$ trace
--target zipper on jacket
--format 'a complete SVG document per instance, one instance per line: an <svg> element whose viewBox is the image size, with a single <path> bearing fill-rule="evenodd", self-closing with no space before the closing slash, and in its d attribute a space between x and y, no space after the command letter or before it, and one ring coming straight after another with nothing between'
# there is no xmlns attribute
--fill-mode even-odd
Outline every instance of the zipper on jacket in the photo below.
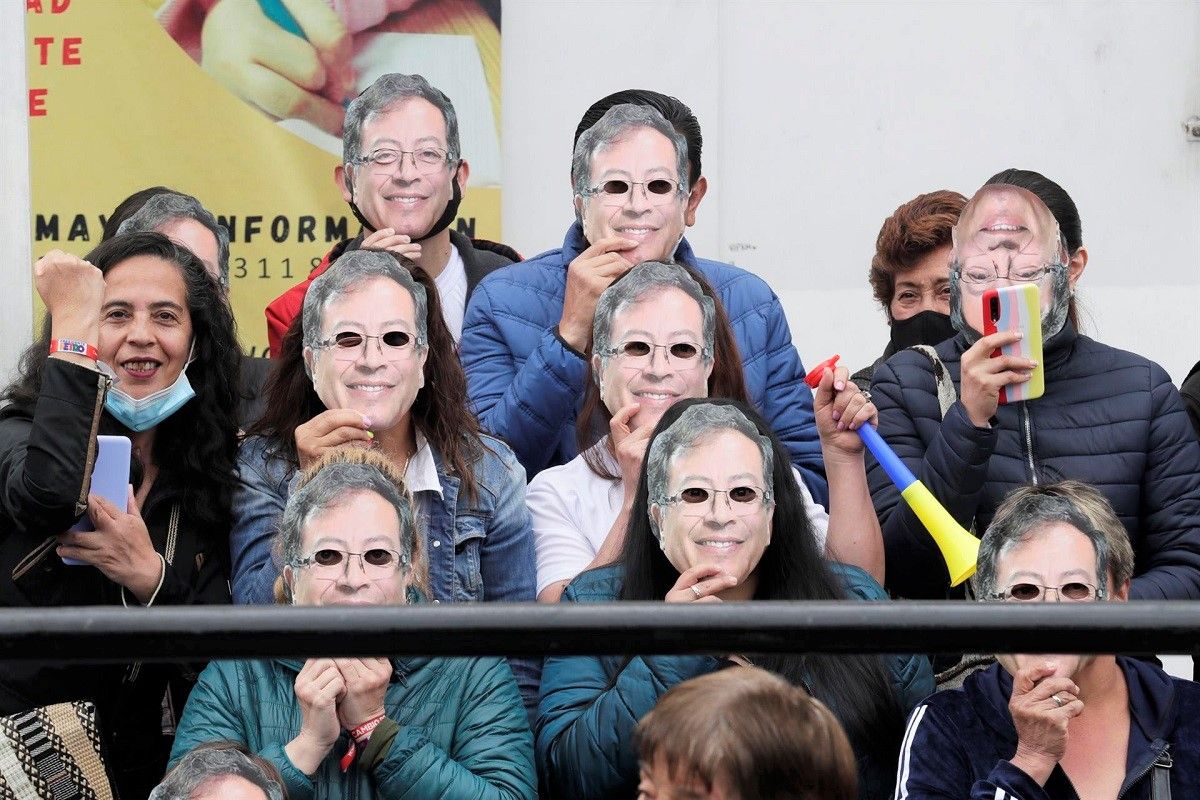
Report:
<svg viewBox="0 0 1200 800"><path fill-rule="evenodd" d="M1117 800L1120 800L1149 773L1152 768L1159 767L1170 769L1173 765L1173 761L1170 756L1169 751L1170 744L1164 744L1157 754L1155 759L1151 762L1147 764L1139 771L1134 779L1127 781L1125 785L1117 796Z"/></svg>
<svg viewBox="0 0 1200 800"><path fill-rule="evenodd" d="M1020 408L1020 414L1022 422L1028 466L1030 474L1031 483L1036 486L1039 483L1034 461L1034 456L1032 448L1031 421L1027 402L1022 402Z"/></svg>

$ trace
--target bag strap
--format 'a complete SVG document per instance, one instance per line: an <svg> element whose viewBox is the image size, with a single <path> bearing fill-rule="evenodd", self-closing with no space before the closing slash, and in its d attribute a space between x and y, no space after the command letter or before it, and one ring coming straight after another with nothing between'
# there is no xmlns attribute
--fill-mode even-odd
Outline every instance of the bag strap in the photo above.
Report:
<svg viewBox="0 0 1200 800"><path fill-rule="evenodd" d="M1151 800L1171 800L1170 770L1173 765L1173 760L1170 754L1170 748L1168 744L1153 765L1151 777Z"/></svg>
<svg viewBox="0 0 1200 800"><path fill-rule="evenodd" d="M926 345L916 345L907 349L921 353L932 363L941 417L944 419L950 408L957 400L957 391L944 364L933 347Z"/></svg>

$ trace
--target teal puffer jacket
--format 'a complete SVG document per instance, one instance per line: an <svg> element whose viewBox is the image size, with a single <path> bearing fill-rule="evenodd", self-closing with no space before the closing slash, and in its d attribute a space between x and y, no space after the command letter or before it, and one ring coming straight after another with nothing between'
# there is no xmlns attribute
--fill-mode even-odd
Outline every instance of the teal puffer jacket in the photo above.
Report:
<svg viewBox="0 0 1200 800"><path fill-rule="evenodd" d="M539 766L544 770L545 786L554 800L602 800L635 796L638 777L638 759L633 740L634 727L666 691L681 682L731 666L730 661L706 655L680 655L672 656L552 656L545 659L536 734ZM930 662L925 656L900 655L884 658L896 696L905 714L936 689ZM566 589L561 602L617 602L622 592L622 567L612 565L583 572ZM884 764L860 758L860 798L891 797L895 773L895 762ZM848 598L869 601L887 600L886 592L865 572L852 566L830 562L831 569L842 581Z"/></svg>
<svg viewBox="0 0 1200 800"><path fill-rule="evenodd" d="M306 775L291 763L283 748L298 734L303 718L292 687L303 662L296 660L221 661L209 663L190 696L174 741L170 765L201 743L232 739L271 761L282 774L290 800L373 798L392 800L530 800L537 795L531 730L512 672L504 660L497 658L394 658L394 674L385 699L386 715L401 726L385 758L372 771L356 762L343 773L338 762L350 742L345 732L313 776Z"/></svg>

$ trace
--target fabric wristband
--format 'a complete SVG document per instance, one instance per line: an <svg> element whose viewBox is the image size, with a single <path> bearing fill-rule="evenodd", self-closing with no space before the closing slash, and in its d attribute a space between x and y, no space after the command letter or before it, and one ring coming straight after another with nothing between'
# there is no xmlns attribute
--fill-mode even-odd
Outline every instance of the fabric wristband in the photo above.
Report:
<svg viewBox="0 0 1200 800"><path fill-rule="evenodd" d="M83 356L93 361L98 361L98 350L96 346L87 343L79 340L67 339L55 339L50 342L49 354L63 353Z"/></svg>

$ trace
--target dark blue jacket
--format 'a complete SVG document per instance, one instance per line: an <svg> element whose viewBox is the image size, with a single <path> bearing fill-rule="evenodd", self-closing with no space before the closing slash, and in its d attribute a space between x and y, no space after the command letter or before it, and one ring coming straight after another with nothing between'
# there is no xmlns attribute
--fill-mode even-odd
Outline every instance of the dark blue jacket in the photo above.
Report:
<svg viewBox="0 0 1200 800"><path fill-rule="evenodd" d="M690 655L686 656L616 656L548 657L542 674L541 699L535 730L537 761L550 797L577 800L634 797L638 778L638 758L633 745L633 732L639 720L654 707L660 697L676 684L730 666L732 662L711 656ZM933 671L928 658L915 656L891 656L886 659L898 701L905 712L934 691ZM621 566L614 565L583 572L564 591L562 602L611 602L619 600L622 586ZM885 592L869 575L856 567L833 563L851 598L866 600L887 600ZM894 774L891 763L870 769L864 784L886 784L882 791L889 794Z"/></svg>
<svg viewBox="0 0 1200 800"><path fill-rule="evenodd" d="M1037 400L1000 406L989 428L975 428L960 401L941 419L931 360L916 351L902 350L875 371L871 390L879 412L879 433L962 526L983 532L1006 493L1022 485L1077 479L1093 485L1107 497L1129 533L1136 557L1131 597L1141 599L1200 599L1200 445L1169 375L1154 362L1077 334L1070 324L1048 342L1044 352L1045 394ZM894 593L909 598L943 597L949 585L948 572L936 545L874 459L868 456L868 478L885 539L887 587ZM935 348L958 389L961 357L968 344L961 334Z"/></svg>
<svg viewBox="0 0 1200 800"><path fill-rule="evenodd" d="M568 230L563 246L489 274L472 293L465 315L460 353L473 406L484 428L509 443L531 479L544 468L568 462L577 455L575 424L584 392L587 362L555 334L563 309L567 267L588 245L578 222ZM803 382L805 371L791 340L789 327L780 302L767 284L755 275L723 263L696 258L685 239L675 253L676 260L702 272L724 304L743 360L748 394L790 453L815 499L827 506L827 489L810 391Z"/></svg>
<svg viewBox="0 0 1200 800"><path fill-rule="evenodd" d="M898 769L897 800L1079 800L1062 767L1056 766L1044 788L1008 761L1016 752L1017 736L1008 707L1013 680L1001 666L996 665L968 677L962 688L939 692L913 711L908 723ZM1200 685L1173 677L1143 661L1117 656L1128 687L1131 720L1126 765L1126 777L1119 796L1125 800L1150 800L1153 764L1171 762L1169 773L1173 800L1200 798Z"/></svg>

